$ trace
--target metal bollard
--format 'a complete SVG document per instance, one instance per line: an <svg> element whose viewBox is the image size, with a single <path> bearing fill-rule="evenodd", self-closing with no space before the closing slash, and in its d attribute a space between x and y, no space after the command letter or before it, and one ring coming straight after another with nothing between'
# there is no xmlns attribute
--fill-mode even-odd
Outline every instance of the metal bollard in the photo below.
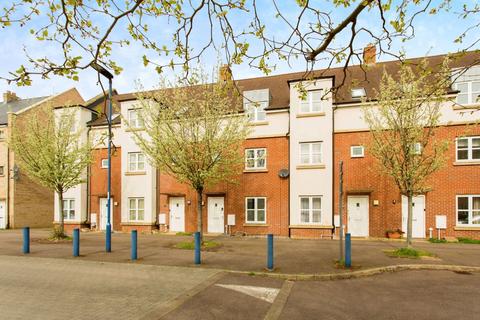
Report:
<svg viewBox="0 0 480 320"><path fill-rule="evenodd" d="M137 260L137 230L132 230L131 233L131 260L133 261Z"/></svg>
<svg viewBox="0 0 480 320"><path fill-rule="evenodd" d="M76 227L73 231L73 255L74 257L78 257L80 252L80 230L77 228Z"/></svg>
<svg viewBox="0 0 480 320"><path fill-rule="evenodd" d="M351 235L350 233L346 233L345 238L345 267L350 268L351 266Z"/></svg>
<svg viewBox="0 0 480 320"><path fill-rule="evenodd" d="M23 232L23 253L26 254L30 253L30 231L29 227L24 227Z"/></svg>
<svg viewBox="0 0 480 320"><path fill-rule="evenodd" d="M106 227L106 252L111 252L111 224L107 224Z"/></svg>
<svg viewBox="0 0 480 320"><path fill-rule="evenodd" d="M274 265L273 238L273 234L268 234L267 237L267 269L271 271L274 269Z"/></svg>
<svg viewBox="0 0 480 320"><path fill-rule="evenodd" d="M195 254L195 258L194 259L195 264L201 264L201 245L200 232L195 232L194 237Z"/></svg>

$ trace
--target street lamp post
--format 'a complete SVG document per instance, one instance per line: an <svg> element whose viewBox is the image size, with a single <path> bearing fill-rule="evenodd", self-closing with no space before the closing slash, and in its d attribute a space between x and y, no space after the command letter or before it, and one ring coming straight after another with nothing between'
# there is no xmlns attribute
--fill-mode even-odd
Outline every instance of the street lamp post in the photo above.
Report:
<svg viewBox="0 0 480 320"><path fill-rule="evenodd" d="M109 84L108 101L109 101L108 106L107 116L108 128L108 155L107 192L107 213L106 236L106 252L111 252L111 156L112 134L112 83L113 75L107 70L103 67L93 62L90 66L94 69L100 74L108 79Z"/></svg>

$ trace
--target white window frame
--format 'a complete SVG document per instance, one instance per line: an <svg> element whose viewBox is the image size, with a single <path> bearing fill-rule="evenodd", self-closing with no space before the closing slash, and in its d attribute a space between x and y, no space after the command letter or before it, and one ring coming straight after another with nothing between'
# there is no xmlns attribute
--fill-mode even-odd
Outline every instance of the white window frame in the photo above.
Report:
<svg viewBox="0 0 480 320"><path fill-rule="evenodd" d="M248 224L266 224L267 218L267 199L266 197L262 197L248 196L250 197L245 197L245 222ZM262 221L258 220L258 210L259 212L258 205L258 200L263 198L264 202L264 220ZM248 220L248 210L254 210L254 221ZM254 209L248 209L248 200L250 199L254 199L254 205L255 205Z"/></svg>
<svg viewBox="0 0 480 320"><path fill-rule="evenodd" d="M0 140L4 140L5 138L5 130L4 129L0 129Z"/></svg>
<svg viewBox="0 0 480 320"><path fill-rule="evenodd" d="M474 139L480 139L480 136L469 136L467 137L457 137L456 140L456 147L455 149L456 161L460 162L479 161L480 161L480 158L476 159L473 159L473 150L480 150L480 147L475 147L474 149L472 141ZM458 150L459 152L458 145L458 140L460 139L465 139L468 141L466 151L467 149L467 159L459 159L458 156ZM466 149L461 149L464 150Z"/></svg>
<svg viewBox="0 0 480 320"><path fill-rule="evenodd" d="M322 113L324 110L323 101L322 97L323 91L322 89L317 89L315 90L311 90L307 91L307 95L305 100L301 100L300 107L300 114L317 113ZM319 93L320 95L320 100L313 100L313 93ZM318 110L314 110L314 106L317 102L319 106ZM305 111L304 109L305 105L307 107Z"/></svg>
<svg viewBox="0 0 480 320"><path fill-rule="evenodd" d="M303 195L299 196L299 220L300 224L305 225L321 225L322 221L322 213L323 197L320 195ZM303 222L302 219L302 211L305 209L302 209L302 199L309 199L309 209L308 207L309 222ZM320 199L320 209L313 209L313 199L316 198ZM317 222L313 222L313 214L314 210L318 210L319 212L319 221Z"/></svg>
<svg viewBox="0 0 480 320"><path fill-rule="evenodd" d="M249 121L254 123L257 122L265 122L266 120L266 112L267 104L266 100L261 102L251 102L245 103L245 111L248 117ZM264 115L261 117L259 116Z"/></svg>
<svg viewBox="0 0 480 320"><path fill-rule="evenodd" d="M314 141L312 142L300 142L299 145L299 160L300 165L318 165L323 164L323 142L321 141ZM314 155L313 152L313 145L316 144L320 144L320 162L313 162ZM308 155L309 159L308 163L306 163L302 162L302 155L306 155L302 152L302 145L309 145L309 150Z"/></svg>
<svg viewBox="0 0 480 320"><path fill-rule="evenodd" d="M456 226L463 227L480 227L480 223L476 224L472 223L473 221L473 211L480 211L480 210L473 210L473 198L478 197L480 197L480 195L457 195L456 198ZM459 211L458 206L458 199L461 198L468 198L468 224L463 224L459 223L458 216ZM463 208L462 211L466 211Z"/></svg>
<svg viewBox="0 0 480 320"><path fill-rule="evenodd" d="M146 171L145 166L146 166L145 159L145 155L141 152L129 152L127 155L127 172L144 172ZM131 155L135 155L135 159L132 163L131 157ZM143 169L140 169L139 163L143 163ZM140 156L143 156L143 161L139 161ZM132 164L134 165L134 168L132 170Z"/></svg>
<svg viewBox="0 0 480 320"><path fill-rule="evenodd" d="M101 159L101 168L105 168L104 169L108 168L108 159Z"/></svg>
<svg viewBox="0 0 480 320"><path fill-rule="evenodd" d="M141 120L138 115L138 108L133 108L135 109L130 109L126 112L128 112L128 121L129 125L133 128L143 128L143 124ZM135 115L135 118L132 117L132 115Z"/></svg>
<svg viewBox="0 0 480 320"><path fill-rule="evenodd" d="M413 146L414 150L414 154L417 155L421 155L422 153L422 147L421 143L418 142L413 144L415 145Z"/></svg>
<svg viewBox="0 0 480 320"><path fill-rule="evenodd" d="M128 220L131 221L137 221L142 222L140 221L145 221L145 198L143 197L129 197L128 200ZM143 202L143 208L141 209L139 208L139 204L142 200ZM136 206L132 207L132 200L135 205ZM140 212L143 216L140 220ZM132 218L132 212L134 216L133 220Z"/></svg>
<svg viewBox="0 0 480 320"><path fill-rule="evenodd" d="M363 158L364 156L364 146L358 145L354 145L356 146L351 146L350 149L351 158ZM361 148L361 154L354 154L354 149L356 149L357 148Z"/></svg>
<svg viewBox="0 0 480 320"><path fill-rule="evenodd" d="M473 79L470 81L462 81L456 82L453 84L453 88L458 91L458 85L462 84L466 84L467 86L467 91L465 92L461 92L462 94L466 94L468 99L467 103L461 104L458 100L458 93L456 98L456 102L461 105L476 105L480 103L477 101L479 94L480 96L480 91L475 92L471 91L473 90L472 87L473 82L479 82L480 84L480 78L478 79ZM474 97L474 93L478 93L475 95Z"/></svg>
<svg viewBox="0 0 480 320"><path fill-rule="evenodd" d="M73 198L67 198L63 199L63 208L62 215L64 216L64 220L71 221L75 220L76 213L75 210L75 199ZM73 217L71 216L72 214L73 211ZM66 212L66 216L65 214Z"/></svg>
<svg viewBox="0 0 480 320"><path fill-rule="evenodd" d="M267 167L267 149L265 148L249 148L245 149L245 170L253 170L266 169ZM254 157L249 159L248 155L248 151L250 151L253 150L254 152ZM263 158L258 156L258 151L264 151L264 155ZM263 159L264 160L264 164L263 166L259 166L259 161ZM253 160L253 166L249 166L249 164L248 160Z"/></svg>

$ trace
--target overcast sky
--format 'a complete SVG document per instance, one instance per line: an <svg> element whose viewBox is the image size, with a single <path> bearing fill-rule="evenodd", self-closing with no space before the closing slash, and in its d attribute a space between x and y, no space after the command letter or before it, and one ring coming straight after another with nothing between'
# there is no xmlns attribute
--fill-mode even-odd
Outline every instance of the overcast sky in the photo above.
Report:
<svg viewBox="0 0 480 320"><path fill-rule="evenodd" d="M446 14L433 16L423 16L417 20L416 37L405 43L395 44L394 50L399 51L403 49L409 58L457 51L461 47L452 40L469 26L480 21L467 21L455 20L454 24ZM28 28L14 28L0 29L2 44L0 48L0 74L4 76L10 71L14 70L26 61L23 51L24 46L37 57L44 55L55 55L58 51L58 47L50 46L46 43L37 41L31 36ZM144 67L142 61L143 50L137 43L128 47L120 48L116 47L114 56L117 61L124 69L122 74L114 78L114 87L121 93L132 92L137 88L136 81L140 81L144 88L153 88L158 81L158 76L152 66ZM75 86L86 100L101 92L96 82L96 74L91 70L81 72L79 82L57 77L47 80L34 78L32 87L17 87L13 84L9 85L4 81L0 81L0 92L10 90L16 92L21 98L55 94ZM244 65L233 67L233 74L236 79L251 77L262 76L263 74ZM293 61L291 67L285 63L278 63L277 68L273 74L305 70L304 60ZM164 26L157 26L160 41L167 41L167 36L171 34L168 24ZM209 53L202 62L207 69L213 68L217 61L214 53ZM374 29L376 20L367 14L360 17L364 26L372 23ZM288 31L278 24L274 30L280 35ZM362 43L362 39L355 44L359 50L368 43L368 38ZM206 28L198 28L197 32L206 31ZM119 30L117 35L123 35L124 30ZM269 8L262 8L264 12L269 12ZM380 60L390 60L385 57L380 57ZM155 31L155 26L151 25L151 31ZM340 37L337 41L346 41Z"/></svg>

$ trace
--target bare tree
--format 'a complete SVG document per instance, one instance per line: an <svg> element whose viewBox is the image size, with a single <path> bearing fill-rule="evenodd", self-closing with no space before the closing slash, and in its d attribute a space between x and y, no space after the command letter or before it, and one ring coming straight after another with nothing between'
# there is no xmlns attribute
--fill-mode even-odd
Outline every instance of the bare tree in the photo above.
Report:
<svg viewBox="0 0 480 320"><path fill-rule="evenodd" d="M55 236L64 237L63 193L75 186L85 181L86 168L91 162L91 143L86 140L82 141L82 131L75 122L75 113L73 108L55 109L49 105L35 112L30 113L28 117L14 118L9 144L13 151L21 169L28 177L57 193L59 200L59 229Z"/></svg>
<svg viewBox="0 0 480 320"><path fill-rule="evenodd" d="M179 78L174 82L162 81L159 90L139 95L140 108L136 109L139 121L129 125L136 141L151 163L162 172L171 175L181 182L189 185L197 192L197 229L202 235L202 211L203 193L206 187L214 185L219 182L235 182L244 164L244 156L241 150L242 143L246 139L249 129L247 117L241 111L241 100L230 82L220 82L208 83L206 74L200 69L194 69L189 78Z"/></svg>
<svg viewBox="0 0 480 320"><path fill-rule="evenodd" d="M408 197L407 246L411 247L412 235L412 200L415 195L422 194L429 190L427 178L444 165L448 141L438 139L435 135L439 123L441 106L447 101L446 95L449 84L450 72L447 59L440 69L430 69L425 61L415 68L403 64L397 74L392 75L384 73L377 96L378 101L371 106L364 107L364 117L369 126L371 134L371 142L368 147L369 151L379 162L381 171L393 178L402 195Z"/></svg>
<svg viewBox="0 0 480 320"><path fill-rule="evenodd" d="M144 48L144 56L136 57L146 65L152 64L159 73L166 67L180 66L186 71L211 49L222 50L225 62L229 64L247 63L252 67L268 73L274 69L278 61L302 58L306 61L306 70L311 70L316 62L323 61L329 66L340 63L346 67L353 62L361 60L361 50L367 41L377 46L380 54L403 59L393 45L414 38L417 20L441 13L452 23L470 19L478 14L480 5L467 1L455 1L453 8L450 0L435 1L429 0L406 1L378 0L331 0L322 2L305 0L290 1L223 0L173 1L169 0L11 0L0 6L0 25L4 28L26 28L39 41L46 42L56 48L57 56L45 56L26 51L27 62L3 77L20 85L30 85L34 74L46 78L58 74L78 81L78 71L87 68L93 63L105 65L117 74L122 71L122 62L115 60L113 54L116 48L138 43ZM476 34L479 25L474 23L452 40L462 44L463 50L473 48L480 39Z"/></svg>

